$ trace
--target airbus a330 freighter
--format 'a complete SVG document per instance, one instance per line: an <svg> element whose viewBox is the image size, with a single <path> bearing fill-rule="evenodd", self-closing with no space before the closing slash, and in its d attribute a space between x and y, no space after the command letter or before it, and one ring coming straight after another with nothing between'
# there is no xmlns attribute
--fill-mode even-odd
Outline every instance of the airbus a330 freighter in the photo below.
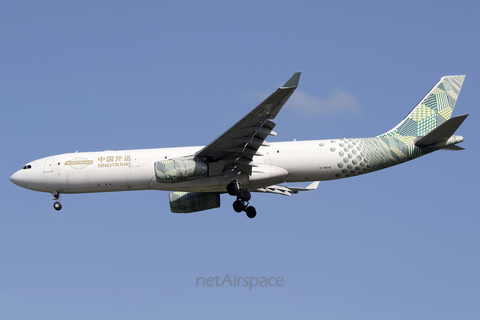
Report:
<svg viewBox="0 0 480 320"><path fill-rule="evenodd" d="M173 191L169 194L170 208L173 213L188 213L220 207L220 193L227 193L236 198L232 205L236 212L245 211L249 219L256 216L255 208L249 205L252 192L264 192L285 195L316 189L320 181L346 178L368 173L405 162L440 149L461 150L456 144L463 141L463 137L453 134L468 115L463 115L451 118L452 112L464 80L465 76L444 76L406 117L393 129L376 137L364 138L298 141L267 143L266 138L270 135L276 135L273 120L296 89L301 73L295 73L285 84L218 138L206 146L94 152L60 154L30 162L9 178L14 184L32 190L51 193L55 201L54 208L59 211L62 207L59 201L60 194L104 192L153 189ZM278 184L305 181L313 182L304 189Z"/></svg>

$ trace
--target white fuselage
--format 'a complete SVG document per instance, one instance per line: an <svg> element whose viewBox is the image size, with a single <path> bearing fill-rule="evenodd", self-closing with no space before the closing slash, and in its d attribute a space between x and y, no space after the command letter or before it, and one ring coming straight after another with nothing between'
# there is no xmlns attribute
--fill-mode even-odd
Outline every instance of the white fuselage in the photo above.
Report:
<svg viewBox="0 0 480 320"><path fill-rule="evenodd" d="M227 173L210 177L175 183L157 183L155 176L154 163L161 160L192 156L203 147L180 147L168 148L74 153L62 154L40 159L29 163L22 169L13 174L10 179L17 185L37 191L65 193L83 193L153 189L155 190L213 192L225 192L227 184L234 178ZM267 147L261 147L258 152L264 156L255 156L253 160L257 166L253 168L252 176L242 175L241 180L242 184L250 189L259 188L284 182L316 181L336 179L335 175L340 170L336 165L339 160L338 155L330 152L323 145L334 141L327 140L313 140L311 141L300 141L272 143Z"/></svg>
<svg viewBox="0 0 480 320"><path fill-rule="evenodd" d="M316 189L319 181L346 178L372 172L403 163L440 149L461 150L455 145L463 141L463 137L453 135L468 115L450 117L465 76L447 76L442 78L411 112L393 129L377 137L281 142L268 144L265 140L270 135L275 136L273 120L297 87L301 73L295 73L286 83L216 139L204 147L189 147L74 153L62 154L40 159L29 163L10 177L11 182L28 189L51 193L55 201L54 208L59 211L62 207L59 201L60 193L84 193L139 190L168 190L171 211L175 213L186 213L218 208L220 204L220 193L227 193L236 197L232 208L237 212L245 211L249 218L256 217L256 209L249 205L252 191L265 192L288 195ZM305 189L278 184L280 183L312 181Z"/></svg>

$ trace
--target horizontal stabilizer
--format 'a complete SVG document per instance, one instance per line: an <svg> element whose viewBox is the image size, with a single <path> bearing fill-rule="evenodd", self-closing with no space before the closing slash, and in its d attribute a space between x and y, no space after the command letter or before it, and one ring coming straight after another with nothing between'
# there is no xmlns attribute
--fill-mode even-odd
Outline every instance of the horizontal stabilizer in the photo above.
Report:
<svg viewBox="0 0 480 320"><path fill-rule="evenodd" d="M292 194L297 194L301 191L309 191L317 189L318 185L319 185L319 181L315 181L309 185L305 188L290 187L288 186L274 185L263 188L252 190L251 191L255 192L259 192L270 193L279 194L289 196Z"/></svg>
<svg viewBox="0 0 480 320"><path fill-rule="evenodd" d="M455 132L462 123L467 118L468 114L467 115L463 115L452 118L448 120L436 128L426 135L422 137L420 137L414 142L417 147L427 147L436 143L448 140Z"/></svg>
<svg viewBox="0 0 480 320"><path fill-rule="evenodd" d="M457 145L449 145L445 147L440 150L456 151L461 151L466 149Z"/></svg>

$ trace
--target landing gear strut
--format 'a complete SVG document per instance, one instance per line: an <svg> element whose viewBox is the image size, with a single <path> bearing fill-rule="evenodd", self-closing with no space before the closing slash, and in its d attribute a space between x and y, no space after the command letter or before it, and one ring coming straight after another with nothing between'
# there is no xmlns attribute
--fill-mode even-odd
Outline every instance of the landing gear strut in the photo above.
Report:
<svg viewBox="0 0 480 320"><path fill-rule="evenodd" d="M58 192L54 191L52 192L53 200L55 200L54 206L53 204L54 209L58 211L62 209L62 206L59 199L60 198L60 194Z"/></svg>
<svg viewBox="0 0 480 320"><path fill-rule="evenodd" d="M249 190L244 188L239 184L238 179L230 183L227 187L227 191L229 195L236 196L237 200L233 204L234 211L238 213L245 211L248 218L253 218L256 216L256 210L253 206L249 206L248 202L251 198L251 194Z"/></svg>

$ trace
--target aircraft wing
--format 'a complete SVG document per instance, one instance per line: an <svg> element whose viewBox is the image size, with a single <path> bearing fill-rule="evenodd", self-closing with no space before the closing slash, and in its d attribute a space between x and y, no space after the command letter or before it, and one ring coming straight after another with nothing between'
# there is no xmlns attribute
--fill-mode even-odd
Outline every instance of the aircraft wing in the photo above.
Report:
<svg viewBox="0 0 480 320"><path fill-rule="evenodd" d="M283 106L297 88L300 76L300 72L296 72L282 87L279 88L259 105L218 138L206 146L195 154L195 158L210 162L210 174L213 175L221 174L226 166L230 165L233 170L237 170L250 175L255 164L252 160L254 155L261 156L258 152L259 147L263 145L269 145L264 141L268 135L277 135L273 130L276 124L269 120L274 119Z"/></svg>
<svg viewBox="0 0 480 320"><path fill-rule="evenodd" d="M301 191L309 191L317 189L318 185L319 185L319 181L315 181L309 185L305 188L301 188L293 187L278 185L274 185L263 188L257 189L251 191L258 192L271 193L284 195L289 196L291 196L291 194L297 194Z"/></svg>

